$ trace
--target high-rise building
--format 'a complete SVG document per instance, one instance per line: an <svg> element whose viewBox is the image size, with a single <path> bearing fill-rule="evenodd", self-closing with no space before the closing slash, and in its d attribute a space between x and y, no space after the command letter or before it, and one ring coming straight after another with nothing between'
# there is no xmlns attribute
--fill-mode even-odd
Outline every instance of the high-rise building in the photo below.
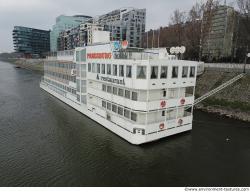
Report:
<svg viewBox="0 0 250 192"><path fill-rule="evenodd" d="M93 33L98 33L98 31L110 31L110 41L120 41L127 40L129 43L129 47L142 47L142 38L145 31L146 9L125 8L123 9L118 9L106 14L96 17L97 18L88 19L73 27L60 31L56 37L51 35L51 39L57 38L57 50L69 50L86 45L93 44ZM103 36L106 40L107 34L99 32L101 33L97 37ZM54 49L50 49L53 51ZM50 46L53 47L53 45Z"/></svg>
<svg viewBox="0 0 250 192"><path fill-rule="evenodd" d="M100 16L98 17L97 21L100 25L104 25L104 30L107 30L111 32L111 40L120 40L118 41L126 40L129 42L129 46L132 47L141 47L142 45L142 37L145 31L146 11L146 9L126 8L121 8Z"/></svg>
<svg viewBox="0 0 250 192"><path fill-rule="evenodd" d="M245 29L249 23L244 22L245 19L243 15L238 12L232 7L224 5L220 5L204 13L202 25L201 44L201 53L203 58L207 61L232 61L236 59L241 60L240 52L246 52L246 47L249 45L250 48L250 37L249 33Z"/></svg>
<svg viewBox="0 0 250 192"><path fill-rule="evenodd" d="M82 15L80 15L70 16L61 15L56 18L56 24L54 25L50 34L50 50L53 51L57 51L58 49L57 47L59 34L64 31L79 26L82 22L86 22L88 20L92 18L93 17Z"/></svg>
<svg viewBox="0 0 250 192"><path fill-rule="evenodd" d="M50 51L50 31L43 30L19 26L15 26L13 32L13 34L14 50L19 53L23 53L26 57L30 57L33 55L37 55L41 56L45 53Z"/></svg>
<svg viewBox="0 0 250 192"><path fill-rule="evenodd" d="M91 21L92 22L87 22L83 23L76 27L71 29L66 30L60 33L58 39L58 49L59 51L66 50L71 50L77 47L82 47L93 43L93 33L96 31L103 31L104 27Z"/></svg>

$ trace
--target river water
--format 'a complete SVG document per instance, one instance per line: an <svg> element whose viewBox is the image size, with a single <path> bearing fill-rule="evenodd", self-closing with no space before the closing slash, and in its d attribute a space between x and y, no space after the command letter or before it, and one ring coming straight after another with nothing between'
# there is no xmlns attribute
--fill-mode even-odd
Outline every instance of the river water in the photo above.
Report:
<svg viewBox="0 0 250 192"><path fill-rule="evenodd" d="M104 128L100 125L38 88L41 75L24 69L17 69L11 64L0 62L0 186L201 186L229 186L250 185L250 124L205 113L195 110L193 131L170 137L151 143L140 146L134 146Z"/></svg>

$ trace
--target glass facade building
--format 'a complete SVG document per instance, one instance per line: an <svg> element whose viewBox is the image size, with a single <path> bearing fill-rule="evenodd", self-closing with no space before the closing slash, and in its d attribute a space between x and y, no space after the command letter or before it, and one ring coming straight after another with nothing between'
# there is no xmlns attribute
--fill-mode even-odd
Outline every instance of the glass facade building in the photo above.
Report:
<svg viewBox="0 0 250 192"><path fill-rule="evenodd" d="M58 51L57 41L58 41L59 34L64 31L69 29L74 28L78 26L82 23L87 21L88 20L92 18L93 17L82 15L69 16L61 15L56 18L56 23L57 24L53 25L52 30L50 33L50 51L55 52L53 51Z"/></svg>
<svg viewBox="0 0 250 192"><path fill-rule="evenodd" d="M13 34L14 50L19 53L22 53L26 55L38 55L40 56L45 53L50 51L50 40L49 42L50 36L50 31L43 30L19 26L15 26L13 32Z"/></svg>

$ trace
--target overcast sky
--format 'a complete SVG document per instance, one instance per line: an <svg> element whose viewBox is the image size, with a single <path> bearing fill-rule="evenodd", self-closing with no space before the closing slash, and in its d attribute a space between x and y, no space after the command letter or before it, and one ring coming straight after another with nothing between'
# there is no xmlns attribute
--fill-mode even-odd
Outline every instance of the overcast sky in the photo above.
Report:
<svg viewBox="0 0 250 192"><path fill-rule="evenodd" d="M7 52L13 51L12 32L14 26L16 25L49 30L55 22L55 18L60 14L70 15L81 14L93 16L104 14L115 9L123 7L127 7L146 8L147 13L146 24L146 29L157 28L160 26L164 26L168 25L170 16L175 9L179 9L183 11L189 10L195 3L201 0L0 0L0 52L9 51Z"/></svg>

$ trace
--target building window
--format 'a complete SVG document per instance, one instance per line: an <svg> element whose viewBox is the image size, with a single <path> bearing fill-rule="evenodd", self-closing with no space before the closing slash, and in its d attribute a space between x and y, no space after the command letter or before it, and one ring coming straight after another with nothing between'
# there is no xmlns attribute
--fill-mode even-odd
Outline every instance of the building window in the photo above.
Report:
<svg viewBox="0 0 250 192"><path fill-rule="evenodd" d="M102 74L105 74L105 64L102 64L102 68L101 71L102 69Z"/></svg>
<svg viewBox="0 0 250 192"><path fill-rule="evenodd" d="M110 75L111 75L111 64L107 64L107 74Z"/></svg>
<svg viewBox="0 0 250 192"><path fill-rule="evenodd" d="M88 72L91 72L91 63L88 63Z"/></svg>
<svg viewBox="0 0 250 192"><path fill-rule="evenodd" d="M158 77L158 67L156 66L152 66L151 69L151 79L157 79Z"/></svg>
<svg viewBox="0 0 250 192"><path fill-rule="evenodd" d="M182 78L187 78L188 74L188 66L183 66L182 71Z"/></svg>
<svg viewBox="0 0 250 192"><path fill-rule="evenodd" d="M195 67L193 66L191 67L190 68L190 76L188 77L195 77Z"/></svg>
<svg viewBox="0 0 250 192"><path fill-rule="evenodd" d="M132 66L128 65L130 66L126 66L126 77L131 78L132 76Z"/></svg>
<svg viewBox="0 0 250 192"><path fill-rule="evenodd" d="M124 65L119 65L119 75L120 77L124 77Z"/></svg>
<svg viewBox="0 0 250 192"><path fill-rule="evenodd" d="M111 86L107 86L107 91L108 93L112 93L112 87Z"/></svg>
<svg viewBox="0 0 250 192"><path fill-rule="evenodd" d="M177 66L173 66L172 69L172 78L178 78L178 67Z"/></svg>
<svg viewBox="0 0 250 192"><path fill-rule="evenodd" d="M111 110L111 103L107 103L107 109L110 110Z"/></svg>
<svg viewBox="0 0 250 192"><path fill-rule="evenodd" d="M113 75L116 76L117 76L117 65L113 65Z"/></svg>
<svg viewBox="0 0 250 192"><path fill-rule="evenodd" d="M125 98L130 99L130 91L126 90L125 91Z"/></svg>
<svg viewBox="0 0 250 192"><path fill-rule="evenodd" d="M136 92L132 92L132 99L133 101L137 101L138 99L138 93Z"/></svg>
<svg viewBox="0 0 250 192"><path fill-rule="evenodd" d="M123 108L122 107L118 107L118 114L123 116Z"/></svg>
<svg viewBox="0 0 250 192"><path fill-rule="evenodd" d="M105 108L106 108L106 102L104 101L102 101L102 107Z"/></svg>
<svg viewBox="0 0 250 192"><path fill-rule="evenodd" d="M116 113L117 113L117 106L113 104L112 107L112 111Z"/></svg>
<svg viewBox="0 0 250 192"><path fill-rule="evenodd" d="M115 87L113 87L113 94L116 95L117 95L117 88Z"/></svg>
<svg viewBox="0 0 250 192"><path fill-rule="evenodd" d="M133 112L131 112L131 120L136 122L137 120L137 114Z"/></svg>
<svg viewBox="0 0 250 192"><path fill-rule="evenodd" d="M146 66L137 66L137 79L146 79Z"/></svg>
<svg viewBox="0 0 250 192"><path fill-rule="evenodd" d="M162 66L161 69L161 73L160 78L162 79L167 78L167 73L168 69L167 71L168 67L164 66Z"/></svg>
<svg viewBox="0 0 250 192"><path fill-rule="evenodd" d="M106 92L106 85L103 84L102 86L102 90Z"/></svg>
<svg viewBox="0 0 250 192"><path fill-rule="evenodd" d="M129 119L130 119L130 111L126 109L124 109L124 116Z"/></svg>
<svg viewBox="0 0 250 192"><path fill-rule="evenodd" d="M124 90L120 88L119 87L118 94L118 95L123 97L124 95Z"/></svg>
<svg viewBox="0 0 250 192"><path fill-rule="evenodd" d="M98 62L97 67L97 73L100 73L100 64Z"/></svg>

